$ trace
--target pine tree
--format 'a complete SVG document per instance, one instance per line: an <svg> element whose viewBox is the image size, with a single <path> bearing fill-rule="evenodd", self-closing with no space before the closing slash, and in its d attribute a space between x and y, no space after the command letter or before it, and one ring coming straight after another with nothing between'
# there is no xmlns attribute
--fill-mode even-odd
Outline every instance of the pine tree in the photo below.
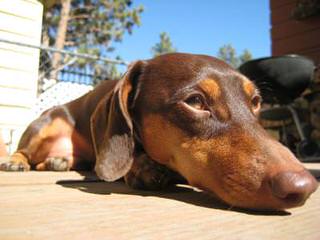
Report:
<svg viewBox="0 0 320 240"><path fill-rule="evenodd" d="M243 63L252 59L252 55L249 50L245 49L241 55L239 56L238 57L236 51L234 48L231 44L227 44L219 48L219 50L217 54L217 57L231 65L232 67L237 68Z"/></svg>
<svg viewBox="0 0 320 240"><path fill-rule="evenodd" d="M143 11L143 6L132 7L132 0L63 0L59 1L55 1L53 5L44 13L44 24L43 39L47 39L47 44L56 48L76 51L80 53L90 54L103 57L107 57L108 53L113 52L112 42L117 42L122 41L125 32L131 34L135 25L139 26L141 24L140 20L140 16ZM81 68L90 63L92 68L97 68L99 72L102 67L90 61L83 59L75 63ZM55 69L59 67L61 55L54 54L52 60L52 67Z"/></svg>
<svg viewBox="0 0 320 240"><path fill-rule="evenodd" d="M245 49L241 55L239 56L240 64L242 64L252 59L252 55L249 50Z"/></svg>
<svg viewBox="0 0 320 240"><path fill-rule="evenodd" d="M236 54L236 51L231 44L227 44L219 48L218 55L217 53L218 58L222 59L223 60L235 68L238 67L239 63L239 60Z"/></svg>
<svg viewBox="0 0 320 240"><path fill-rule="evenodd" d="M167 53L176 52L177 50L177 49L173 47L171 40L169 36L166 32L162 32L161 34L160 32L160 42L155 44L156 45L151 48L151 51L154 57Z"/></svg>

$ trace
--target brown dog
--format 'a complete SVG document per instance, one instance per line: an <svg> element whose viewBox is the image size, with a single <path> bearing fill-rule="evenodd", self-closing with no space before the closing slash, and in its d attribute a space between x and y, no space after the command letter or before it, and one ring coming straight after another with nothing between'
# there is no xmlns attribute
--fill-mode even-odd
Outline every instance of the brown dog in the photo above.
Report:
<svg viewBox="0 0 320 240"><path fill-rule="evenodd" d="M220 60L208 56L175 53L165 55L146 61L136 61L120 81L106 81L84 96L64 105L48 110L28 127L20 141L17 152L11 156L11 161L2 165L3 170L27 170L31 168L39 170L61 170L89 168L94 166L98 176L108 182L124 177L128 185L138 188L155 189L164 187L179 172L190 184L206 191L211 192L230 205L247 208L262 209L283 209L302 205L309 196L317 187L317 182L287 148L271 138L259 124L257 119L261 99L258 91L252 82Z"/></svg>

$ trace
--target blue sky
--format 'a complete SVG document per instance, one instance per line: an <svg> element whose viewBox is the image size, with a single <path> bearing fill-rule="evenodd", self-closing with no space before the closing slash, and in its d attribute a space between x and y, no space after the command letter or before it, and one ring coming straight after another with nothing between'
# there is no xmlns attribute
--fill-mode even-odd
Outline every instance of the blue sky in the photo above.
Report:
<svg viewBox="0 0 320 240"><path fill-rule="evenodd" d="M232 0L217 1L211 0L133 0L135 6L140 4L144 5L145 10L142 15L141 19L142 25L139 27L135 27L132 35L125 35L122 43L113 44L116 48L114 55L120 55L122 59L130 62L137 59L147 59L152 57L151 48L155 43L159 42L159 34L164 31L168 33L175 47L181 52L197 53L211 55L216 55L219 47L230 42L240 54L245 48L249 49L255 58L266 56L270 55L271 44L270 39L269 0L246 0L242 1Z"/></svg>

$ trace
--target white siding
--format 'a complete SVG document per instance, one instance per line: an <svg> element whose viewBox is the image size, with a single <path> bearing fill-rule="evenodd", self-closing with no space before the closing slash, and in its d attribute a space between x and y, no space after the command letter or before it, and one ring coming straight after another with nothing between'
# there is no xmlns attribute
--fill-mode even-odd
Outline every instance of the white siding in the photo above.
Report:
<svg viewBox="0 0 320 240"><path fill-rule="evenodd" d="M4 133L12 130L20 133L32 118L31 109L36 99L38 74L39 56L39 50L0 42L0 128ZM0 38L7 40L35 45L40 45L43 7L41 3L35 0L0 0ZM17 142L19 138L18 135L15 139ZM14 145L18 144L14 142Z"/></svg>

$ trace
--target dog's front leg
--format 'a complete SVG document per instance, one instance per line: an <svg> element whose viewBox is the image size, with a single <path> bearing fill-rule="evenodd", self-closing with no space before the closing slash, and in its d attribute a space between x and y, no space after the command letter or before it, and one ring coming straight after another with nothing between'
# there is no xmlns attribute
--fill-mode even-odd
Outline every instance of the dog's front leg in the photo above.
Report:
<svg viewBox="0 0 320 240"><path fill-rule="evenodd" d="M148 190L158 190L163 189L170 184L179 183L185 181L179 174L169 169L165 166L158 163L151 159L146 153L142 153L135 157L131 170L126 174L124 178L127 185L135 189Z"/></svg>

